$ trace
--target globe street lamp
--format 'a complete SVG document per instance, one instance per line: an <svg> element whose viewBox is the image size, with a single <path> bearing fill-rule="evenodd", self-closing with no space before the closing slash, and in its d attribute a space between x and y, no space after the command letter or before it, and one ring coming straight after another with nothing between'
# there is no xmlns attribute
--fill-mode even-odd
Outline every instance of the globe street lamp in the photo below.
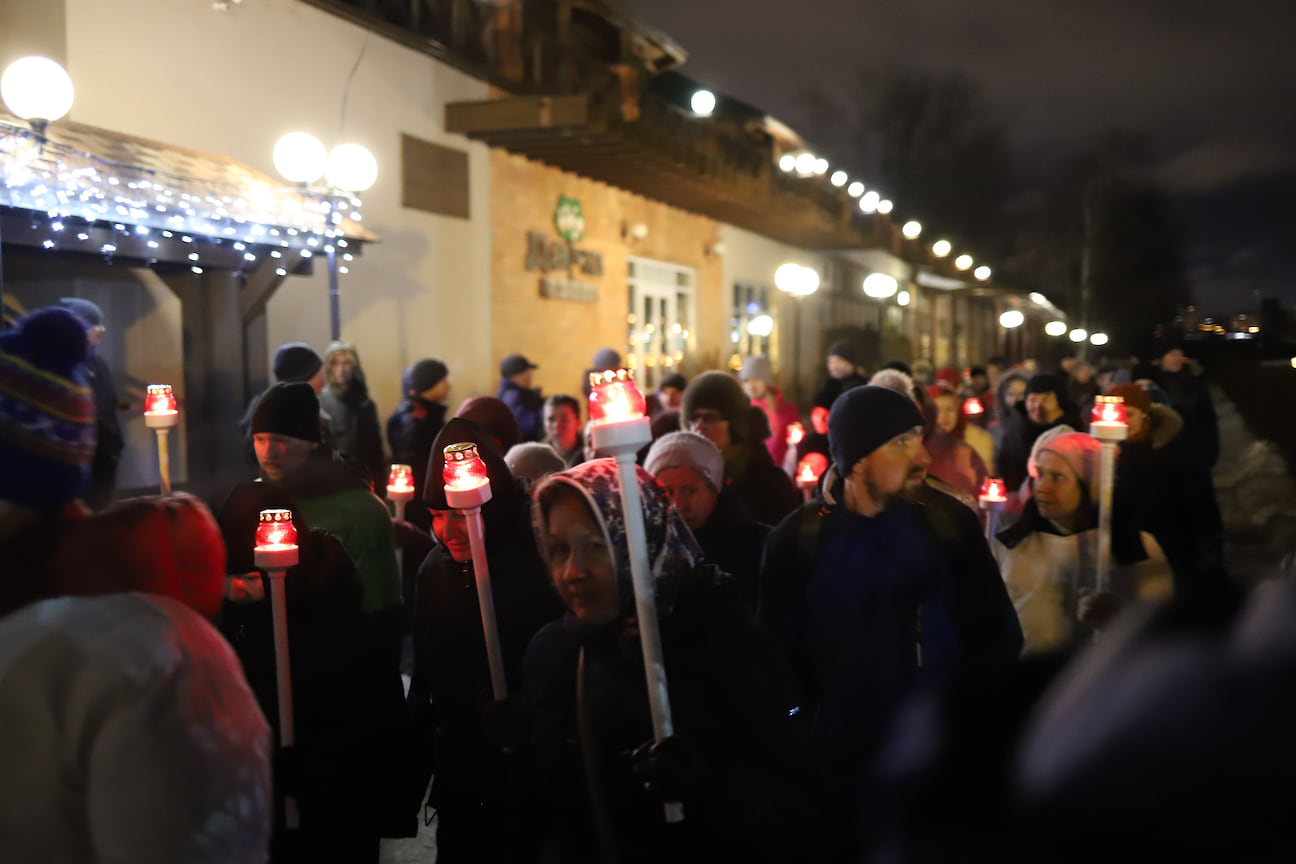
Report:
<svg viewBox="0 0 1296 864"><path fill-rule="evenodd" d="M1068 329L1066 323L1060 320L1055 320L1048 322L1045 326L1045 331L1047 335L1054 337L1059 337L1066 334Z"/></svg>
<svg viewBox="0 0 1296 864"><path fill-rule="evenodd" d="M38 137L43 141L48 124L65 116L73 104L74 88L70 77L64 68L54 60L40 56L26 56L11 63L0 77L0 98L14 115L28 122Z"/></svg>

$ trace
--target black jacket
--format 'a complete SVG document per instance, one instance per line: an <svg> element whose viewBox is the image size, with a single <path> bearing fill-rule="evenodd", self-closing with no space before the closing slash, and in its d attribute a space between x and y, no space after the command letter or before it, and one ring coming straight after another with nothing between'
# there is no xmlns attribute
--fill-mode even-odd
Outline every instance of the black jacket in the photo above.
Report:
<svg viewBox="0 0 1296 864"><path fill-rule="evenodd" d="M424 772L436 774L430 802L440 813L438 844L446 847L446 861L468 854L460 844L476 843L484 861L491 858L482 845L481 830L493 832L491 846L498 855L515 840L521 815L512 764L501 752L500 730L486 728L488 711L507 716L507 708L494 705L473 563L458 563L439 542L419 569L413 630L415 665L407 700L425 737ZM436 443L426 478L435 482L444 467L443 447L453 443L475 441L491 478L492 499L482 507L482 519L505 674L511 697L520 689L523 656L530 638L546 623L561 615L561 607L535 548L527 502L488 435L472 422L458 417L446 425ZM436 509L446 509L443 487L438 483L427 490L424 503Z"/></svg>
<svg viewBox="0 0 1296 864"><path fill-rule="evenodd" d="M771 529L769 525L757 522L729 489L720 494L713 510L705 523L693 533L708 560L733 577L738 594L753 617L756 612L760 563L765 540Z"/></svg>
<svg viewBox="0 0 1296 864"><path fill-rule="evenodd" d="M429 459L435 440L445 424L446 405L428 401L408 395L399 405L387 422L386 430L393 463L410 465L413 473L415 492L414 499L407 508L408 518L425 529L430 529L430 524L418 503L422 501L424 484Z"/></svg>
<svg viewBox="0 0 1296 864"><path fill-rule="evenodd" d="M801 504L802 497L788 475L775 464L763 443L758 442L753 445L744 445L726 453L725 465L726 485L724 493L734 496L756 521L771 525L776 524Z"/></svg>
<svg viewBox="0 0 1296 864"><path fill-rule="evenodd" d="M616 850L623 864L668 861L796 861L812 810L807 801L802 725L783 660L750 623L728 577L704 564L659 622L675 733L697 758L686 761L685 822L670 827L664 823L661 800L650 796L634 773L631 753L653 737L639 637L620 622L594 627L567 616L542 628L528 647L524 674L528 753L536 794L534 805L543 814L545 859L580 864L600 860L594 802L607 817ZM577 716L577 668L584 648L584 688L592 765L585 762ZM590 797L587 772L596 779L600 794Z"/></svg>
<svg viewBox="0 0 1296 864"><path fill-rule="evenodd" d="M1027 465L1032 447L1040 435L1057 426L1066 425L1079 432L1081 424L1074 406L1067 404L1061 405L1063 414L1054 422L1042 425L1033 422L1027 412L1024 399L1013 407L1002 424L1003 430L1000 448L996 456L996 466L1010 493L1018 491L1029 475Z"/></svg>
<svg viewBox="0 0 1296 864"><path fill-rule="evenodd" d="M1218 460L1220 446L1217 416L1209 390L1203 378L1186 368L1177 373L1162 372L1157 376L1171 406L1182 418L1184 425L1183 433L1188 457L1197 468L1210 471Z"/></svg>

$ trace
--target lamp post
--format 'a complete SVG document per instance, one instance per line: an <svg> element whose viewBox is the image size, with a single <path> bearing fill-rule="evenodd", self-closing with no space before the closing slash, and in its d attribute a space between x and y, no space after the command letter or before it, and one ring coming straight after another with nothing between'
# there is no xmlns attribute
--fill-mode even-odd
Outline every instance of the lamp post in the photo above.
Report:
<svg viewBox="0 0 1296 864"><path fill-rule="evenodd" d="M150 384L147 389L144 417L146 426L156 431L158 446L158 458L161 490L162 494L170 494L172 490L171 483L169 457L169 430L178 423L178 407L170 385L160 384Z"/></svg>
<svg viewBox="0 0 1296 864"><path fill-rule="evenodd" d="M299 558L297 535L290 510L271 509L261 511L254 546L254 564L259 569L265 570L269 578L275 648L277 699L281 748L287 750L294 745L295 738L284 581L287 568L297 565ZM285 826L292 831L300 825L295 799L290 790L285 797Z"/></svg>
<svg viewBox="0 0 1296 864"><path fill-rule="evenodd" d="M998 514L1004 510L1007 502L1004 481L998 478L987 478L984 482L978 500L979 507L985 514L985 528L987 543L994 538L997 526Z"/></svg>
<svg viewBox="0 0 1296 864"><path fill-rule="evenodd" d="M473 442L452 444L444 448L445 464L443 471L446 499L450 507L463 513L467 528L492 685L493 697L496 701L504 701L508 694L490 577L489 564L484 545L484 528L480 508L491 499L492 495L487 469Z"/></svg>
<svg viewBox="0 0 1296 864"><path fill-rule="evenodd" d="M636 472L636 453L652 439L644 398L635 384L631 370L620 370L591 373L589 407L594 450L609 454L615 459L625 520L629 556L655 744L674 734L652 577L648 559L645 528ZM665 804L666 822L678 822L683 820L682 805L676 801Z"/></svg>
<svg viewBox="0 0 1296 864"><path fill-rule="evenodd" d="M1109 590L1110 580L1111 538L1111 516L1115 474L1115 459L1117 444L1128 437L1128 429L1125 404L1122 397L1097 396L1094 404L1089 432L1101 445L1097 573L1096 583L1099 591Z"/></svg>
<svg viewBox="0 0 1296 864"><path fill-rule="evenodd" d="M276 144L273 155L275 167L285 179L302 185L306 191L318 195L324 204L326 224L330 230L335 222L336 196L339 191L358 194L370 188L376 180L378 172L377 161L367 149L357 144L340 144L329 153L319 140L307 133L295 132L283 136ZM327 262L330 305L330 331L332 340L340 340L340 293L336 244L329 240L324 244ZM311 184L325 177L327 185L322 189L312 189Z"/></svg>

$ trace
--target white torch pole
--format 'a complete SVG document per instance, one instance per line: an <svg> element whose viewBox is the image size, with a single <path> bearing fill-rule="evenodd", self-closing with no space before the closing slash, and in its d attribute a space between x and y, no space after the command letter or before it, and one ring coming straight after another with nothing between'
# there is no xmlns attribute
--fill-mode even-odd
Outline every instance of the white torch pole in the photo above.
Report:
<svg viewBox="0 0 1296 864"><path fill-rule="evenodd" d="M637 620L641 641L655 743L673 735L673 724L652 579L648 560L645 529L635 467L637 451L651 439L648 419L595 425L593 432L595 449L615 455L627 534L628 547L635 598ZM665 806L666 822L678 822L684 819L682 804L669 801Z"/></svg>
<svg viewBox="0 0 1296 864"><path fill-rule="evenodd" d="M484 527L480 507L473 507L463 511L468 532L481 616L487 651L494 699L501 702L508 697L508 693L494 603L489 565L484 543Z"/></svg>
<svg viewBox="0 0 1296 864"><path fill-rule="evenodd" d="M295 735L286 609L285 582L286 568L298 563L298 548L294 546L288 548L274 549L254 549L255 565L266 570L270 583L272 618L275 647L277 699L281 748L286 751L294 745ZM288 830L294 830L299 827L300 821L295 798L289 793L285 798L285 825Z"/></svg>
<svg viewBox="0 0 1296 864"><path fill-rule="evenodd" d="M1101 440L1100 489L1097 567L1097 589L1102 592L1110 591L1111 555L1111 528L1115 471L1116 441Z"/></svg>
<svg viewBox="0 0 1296 864"><path fill-rule="evenodd" d="M158 456L160 476L160 486L162 494L167 495L171 493L171 483L169 457L169 428L156 428L158 447Z"/></svg>

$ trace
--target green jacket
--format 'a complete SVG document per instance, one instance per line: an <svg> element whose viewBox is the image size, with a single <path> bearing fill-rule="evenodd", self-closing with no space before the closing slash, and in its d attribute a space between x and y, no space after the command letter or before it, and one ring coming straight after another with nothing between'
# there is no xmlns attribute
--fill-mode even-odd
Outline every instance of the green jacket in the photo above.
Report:
<svg viewBox="0 0 1296 864"><path fill-rule="evenodd" d="M364 588L364 610L372 612L402 606L401 578L397 567L395 539L390 514L386 506L371 490L360 475L345 463L334 459L317 458L288 475L278 484L287 492L309 525L327 531L339 540L359 571Z"/></svg>

